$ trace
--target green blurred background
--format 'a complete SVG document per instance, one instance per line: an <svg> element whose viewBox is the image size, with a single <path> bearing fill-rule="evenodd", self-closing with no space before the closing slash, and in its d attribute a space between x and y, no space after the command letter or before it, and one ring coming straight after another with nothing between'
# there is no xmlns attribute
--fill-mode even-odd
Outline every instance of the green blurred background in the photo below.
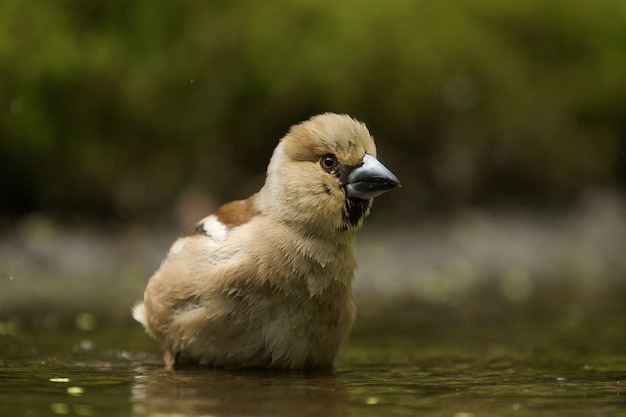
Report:
<svg viewBox="0 0 626 417"><path fill-rule="evenodd" d="M371 221L360 236L358 289L365 294L380 294L391 287L437 304L461 305L460 296L472 297L476 288L495 290L505 302L532 304L544 277L561 277L580 296L597 287L624 289L626 230L624 190L626 180L626 3L622 0L588 1L529 0L524 2L387 0L383 2L299 0L285 1L45 1L3 0L0 4L0 267L3 283L0 312L76 304L83 310L100 306L128 317L128 311L175 236L227 200L246 197L260 187L272 149L291 125L325 111L347 113L366 123L377 141L380 159L402 179L403 187L377 199ZM395 229L376 228L385 221L397 224Z"/></svg>
<svg viewBox="0 0 626 417"><path fill-rule="evenodd" d="M0 5L0 211L5 218L35 211L56 215L116 217L131 221L147 215L168 215L183 191L193 187L220 201L247 195L262 183L264 169L275 144L291 125L323 111L347 113L365 122L377 140L381 157L403 180L403 190L383 204L404 214L471 204L516 204L540 201L566 202L588 187L626 185L626 2L616 1L437 2L393 0L377 3L348 0L320 1L158 2L146 1L38 1L4 0Z"/></svg>

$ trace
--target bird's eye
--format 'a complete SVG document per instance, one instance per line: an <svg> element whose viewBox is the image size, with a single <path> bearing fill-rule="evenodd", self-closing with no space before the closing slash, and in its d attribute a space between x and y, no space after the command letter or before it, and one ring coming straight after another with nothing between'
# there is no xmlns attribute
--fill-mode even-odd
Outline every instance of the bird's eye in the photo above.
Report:
<svg viewBox="0 0 626 417"><path fill-rule="evenodd" d="M323 169L328 172L333 172L337 166L338 165L338 161L335 155L333 154L327 154L322 157L320 163Z"/></svg>

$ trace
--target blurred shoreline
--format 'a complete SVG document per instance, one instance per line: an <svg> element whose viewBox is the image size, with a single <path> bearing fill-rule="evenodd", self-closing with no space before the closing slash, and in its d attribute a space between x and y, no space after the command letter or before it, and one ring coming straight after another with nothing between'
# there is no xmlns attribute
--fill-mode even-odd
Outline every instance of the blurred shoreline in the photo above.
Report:
<svg viewBox="0 0 626 417"><path fill-rule="evenodd" d="M359 264L354 285L361 309L366 312L397 305L398 300L405 300L407 309L426 305L439 309L458 309L461 305L469 314L486 311L496 315L503 306L520 308L585 302L598 308L621 307L626 286L626 199L622 193L597 191L586 195L568 209L491 210L469 209L433 219L413 219L408 225L383 223L384 213L374 213L358 236L356 250ZM86 312L101 320L130 321L130 310L135 301L140 299L147 280L156 269L173 241L180 233L173 228L157 229L135 224L108 232L97 226L63 227L44 217L32 216L24 219L0 237L0 320L52 323Z"/></svg>

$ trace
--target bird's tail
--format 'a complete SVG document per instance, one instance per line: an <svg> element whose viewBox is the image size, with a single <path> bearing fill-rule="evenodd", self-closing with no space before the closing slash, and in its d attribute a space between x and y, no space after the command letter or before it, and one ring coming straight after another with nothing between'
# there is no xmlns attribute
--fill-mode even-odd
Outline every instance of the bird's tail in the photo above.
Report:
<svg viewBox="0 0 626 417"><path fill-rule="evenodd" d="M133 307L132 314L132 315L135 320L139 322L145 327L147 326L147 321L145 309L145 305L143 302L139 302Z"/></svg>

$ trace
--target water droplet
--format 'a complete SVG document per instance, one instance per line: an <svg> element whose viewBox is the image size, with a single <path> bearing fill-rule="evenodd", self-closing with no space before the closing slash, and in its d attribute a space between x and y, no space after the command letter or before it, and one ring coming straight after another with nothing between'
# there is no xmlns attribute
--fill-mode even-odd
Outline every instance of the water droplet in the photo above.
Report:
<svg viewBox="0 0 626 417"><path fill-rule="evenodd" d="M67 393L70 395L75 396L79 396L83 394L84 393L84 389L81 387L76 386L72 386L67 388Z"/></svg>
<svg viewBox="0 0 626 417"><path fill-rule="evenodd" d="M50 406L51 411L55 414L59 414L64 415L69 414L70 411L70 407L65 403L51 403Z"/></svg>

